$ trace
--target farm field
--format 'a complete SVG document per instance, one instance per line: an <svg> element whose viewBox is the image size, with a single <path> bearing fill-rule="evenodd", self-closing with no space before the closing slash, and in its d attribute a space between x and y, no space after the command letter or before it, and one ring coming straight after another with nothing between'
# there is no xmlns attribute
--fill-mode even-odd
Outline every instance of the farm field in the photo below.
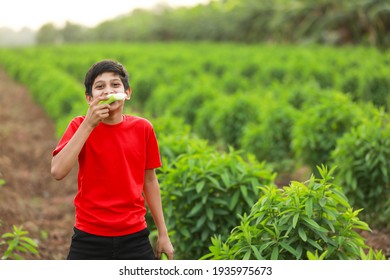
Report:
<svg viewBox="0 0 390 280"><path fill-rule="evenodd" d="M101 45L88 45L0 50L0 63L6 72L1 72L1 104L16 104L2 109L0 175L6 182L0 190L1 231L7 230L13 224L22 224L40 244L40 255L30 258L63 259L67 251L73 220L72 200L76 187L74 173L64 181L54 182L49 173L51 151L70 118L85 111L82 82L84 74L92 63L103 58L111 58L121 61L129 70L134 93L132 103L128 105L127 112L147 116L154 123L162 145L162 154L170 165L174 165L176 153L186 152L186 139L190 144L195 139L206 139L211 149L222 152L231 147L254 153L256 160L263 162L277 173L276 184L283 186L294 180L306 180L316 164L334 164L333 152L342 134L379 114L387 116L390 85L388 81L390 55L371 49L271 46L222 45L204 44L170 44ZM361 219L369 223L374 232L361 232L371 247L390 252L390 232L381 218L373 225L365 217ZM179 145L163 131L167 129L184 140ZM388 189L378 190L379 194L389 197ZM209 229L220 230L219 225L208 224ZM381 105L384 112L376 112ZM335 115L342 119L334 122ZM326 104L331 105L334 110L327 108ZM240 212L242 208L233 208Z"/></svg>

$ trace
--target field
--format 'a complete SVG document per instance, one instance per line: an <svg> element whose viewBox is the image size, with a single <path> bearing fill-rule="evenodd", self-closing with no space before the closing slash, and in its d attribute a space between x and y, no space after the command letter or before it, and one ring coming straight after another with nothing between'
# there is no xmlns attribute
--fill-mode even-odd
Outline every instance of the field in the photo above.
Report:
<svg viewBox="0 0 390 280"><path fill-rule="evenodd" d="M49 177L50 154L70 118L86 111L82 84L83 76L93 62L105 58L120 60L129 70L134 93L132 101L127 108L128 113L146 115L155 125L162 148L162 155L170 167L174 166L178 154L188 153L188 146L202 147L223 153L231 148L252 153L259 162L264 161L267 167L277 173L275 183L281 187L293 180L305 181L319 164L335 164L342 153L338 140L380 114L383 127L388 128L387 115L390 85L388 80L390 56L374 49L356 48L297 47L291 46L194 44L170 43L172 44L88 45L0 50L0 63L9 75L23 85L16 84L5 73L1 73L2 104L13 104L2 109L0 175L6 182L0 190L2 231L7 231L12 224L23 224L41 244L39 259L60 259L65 257L73 220L72 200L75 190L75 171L66 181L56 182ZM384 207L378 199L365 191L372 187L385 200L389 195L387 174L390 170L389 160L385 157L383 165L373 163L371 179L376 179L367 187L366 181L342 178L342 174L337 174L340 183L345 184L347 195L356 206L369 209L361 219L369 223L374 232L362 232L369 245L388 253L390 247L387 216L372 214ZM205 230L211 232L207 237L222 230L218 224L208 221ZM372 197L372 204L361 204L359 193ZM346 167L340 166L344 173L355 174ZM196 142L207 139L207 148ZM362 166L369 164L365 153ZM234 208L236 214L242 213L243 208ZM380 148L386 152L388 148L385 142ZM244 195L237 205L249 199Z"/></svg>

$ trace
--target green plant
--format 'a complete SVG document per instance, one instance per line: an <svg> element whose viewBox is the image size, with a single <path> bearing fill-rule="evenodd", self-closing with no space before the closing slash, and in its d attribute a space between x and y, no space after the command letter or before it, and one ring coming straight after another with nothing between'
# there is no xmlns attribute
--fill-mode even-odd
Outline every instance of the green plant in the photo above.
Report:
<svg viewBox="0 0 390 280"><path fill-rule="evenodd" d="M309 165L315 173L315 166L322 164L328 164L331 152L335 149L337 140L346 132L359 123L362 118L362 113L357 105L352 102L348 96L338 92L331 92L326 96L320 97L317 103L306 107L298 114L292 130L292 148L298 158L301 158L303 162Z"/></svg>
<svg viewBox="0 0 390 280"><path fill-rule="evenodd" d="M276 260L305 259L320 252L320 259L360 259L360 250L367 247L364 243L364 239L354 229L370 230L367 224L358 218L359 210L354 211L349 204L340 187L332 183L332 174L334 169L329 170L324 166L317 168L322 178L316 178L312 175L310 179L304 183L292 181L290 185L280 189L273 186L261 187L263 194L248 215L244 214L241 218L240 226L235 227L225 242L220 236L213 236L212 245L209 249L210 253L205 255L201 259L261 259Z"/></svg>
<svg viewBox="0 0 390 280"><path fill-rule="evenodd" d="M164 162L169 164L174 163L177 157L183 154L191 154L207 150L212 150L213 146L209 146L207 141L199 138L195 135L190 132L190 126L184 123L184 119L172 116L168 114L161 117L153 119L153 124L159 143L160 155Z"/></svg>
<svg viewBox="0 0 390 280"><path fill-rule="evenodd" d="M240 148L240 141L244 131L244 127L251 122L256 122L258 118L258 107L262 100L257 97L258 96L238 95L239 94L231 96L221 96L205 104L197 113L194 128L195 132L200 134L200 136L212 141L217 141L225 147L232 146L235 148Z"/></svg>
<svg viewBox="0 0 390 280"><path fill-rule="evenodd" d="M382 250L375 250L371 248L370 248L367 253L362 249L360 249L360 256L361 260L386 260L386 256L382 253Z"/></svg>
<svg viewBox="0 0 390 280"><path fill-rule="evenodd" d="M279 172L291 170L293 159L293 153L291 147L291 128L293 125L296 111L288 102L282 102L274 98L261 104L260 103L259 121L248 124L245 128L241 140L240 148L254 154L259 161L266 161L274 166L275 170Z"/></svg>
<svg viewBox="0 0 390 280"><path fill-rule="evenodd" d="M36 242L27 236L29 233L28 231L24 231L22 226L18 227L14 225L12 230L14 231L5 233L0 237L4 240L0 240L0 246L4 245L8 245L8 246L4 253L2 257L3 260L8 259L23 259L23 257L19 254L23 253L27 253L38 254L38 249L37 251L38 246Z"/></svg>
<svg viewBox="0 0 390 280"><path fill-rule="evenodd" d="M390 127L388 118L383 112L378 114L380 116L366 121L358 127L355 128L338 140L336 148L332 154L333 165L339 166L336 171L337 183L342 186L351 203L355 207L365 209L364 216L366 220L370 221L370 225L389 226L390 210Z"/></svg>
<svg viewBox="0 0 390 280"><path fill-rule="evenodd" d="M178 259L197 259L207 251L209 237L218 232L223 236L228 236L229 232L237 223L239 219L238 214L248 212L259 195L258 186L272 183L276 175L263 163L257 162L253 156L245 159L236 151L231 150L227 153L220 153L209 149L193 153L183 154L171 165L163 166L159 179L161 183L162 200L168 228L173 231L172 241L175 245L175 253Z"/></svg>
<svg viewBox="0 0 390 280"><path fill-rule="evenodd" d="M360 248L360 252L359 259L364 260L386 260L386 256L382 253L382 250L375 250L371 248L370 247L367 251L367 253L362 249L364 248ZM307 259L310 260L324 260L328 252L326 251L324 252L320 255L318 255L318 251L315 251L314 255L312 252L308 251L307 252Z"/></svg>

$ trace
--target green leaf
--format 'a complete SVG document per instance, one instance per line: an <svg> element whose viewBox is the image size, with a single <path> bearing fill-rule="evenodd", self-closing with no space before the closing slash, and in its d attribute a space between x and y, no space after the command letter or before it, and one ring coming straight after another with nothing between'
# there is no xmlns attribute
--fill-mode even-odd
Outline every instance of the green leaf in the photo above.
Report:
<svg viewBox="0 0 390 280"><path fill-rule="evenodd" d="M202 231L201 237L201 241L205 241L209 239L209 231L205 229Z"/></svg>
<svg viewBox="0 0 390 280"><path fill-rule="evenodd" d="M301 227L298 228L298 233L301 239L306 242L307 240L307 236L303 228Z"/></svg>
<svg viewBox="0 0 390 280"><path fill-rule="evenodd" d="M206 213L207 217L209 220L213 220L214 214L213 210L210 208L206 208Z"/></svg>
<svg viewBox="0 0 390 280"><path fill-rule="evenodd" d="M300 213L299 212L295 214L293 218L293 228L295 228L297 224L299 217Z"/></svg>
<svg viewBox="0 0 390 280"><path fill-rule="evenodd" d="M195 205L192 209L187 215L188 218L192 217L199 213L203 206L203 205L199 203Z"/></svg>
<svg viewBox="0 0 390 280"><path fill-rule="evenodd" d="M247 187L245 185L241 185L240 188L242 194L245 199L248 199L248 194Z"/></svg>
<svg viewBox="0 0 390 280"><path fill-rule="evenodd" d="M319 203L321 207L325 207L327 200L325 197L323 197L319 199Z"/></svg>
<svg viewBox="0 0 390 280"><path fill-rule="evenodd" d="M195 232L201 229L203 226L207 217L205 216L201 216L196 223L196 224L192 232Z"/></svg>
<svg viewBox="0 0 390 280"><path fill-rule="evenodd" d="M30 238L28 237L23 236L23 237L20 238L21 240L26 242L35 247L36 247L38 246L36 242Z"/></svg>
<svg viewBox="0 0 390 280"><path fill-rule="evenodd" d="M307 199L305 205L305 210L308 217L311 218L313 214L313 198L311 197Z"/></svg>
<svg viewBox="0 0 390 280"><path fill-rule="evenodd" d="M348 208L350 207L347 197L341 192L336 189L334 189L332 194L330 196L339 203L344 206Z"/></svg>
<svg viewBox="0 0 390 280"><path fill-rule="evenodd" d="M27 249L19 245L15 247L15 250L17 250L24 253L27 253L29 251Z"/></svg>
<svg viewBox="0 0 390 280"><path fill-rule="evenodd" d="M252 245L251 246L251 247L256 259L259 260L263 259L262 258L260 253L256 246Z"/></svg>
<svg viewBox="0 0 390 280"><path fill-rule="evenodd" d="M226 200L219 198L215 197L211 197L209 200L214 204L228 207L228 202ZM215 211L216 213L216 210L220 210L219 209L215 209Z"/></svg>
<svg viewBox="0 0 390 280"><path fill-rule="evenodd" d="M215 232L216 230L216 224L211 221L209 221L207 222L208 226L212 232Z"/></svg>
<svg viewBox="0 0 390 280"><path fill-rule="evenodd" d="M287 250L289 252L297 258L295 259L298 259L298 255L299 255L297 251L292 247L286 243L284 242L280 242L280 244L279 242L280 246Z"/></svg>
<svg viewBox="0 0 390 280"><path fill-rule="evenodd" d="M205 185L205 181L200 181L202 182L198 182L196 186L196 191L198 194L201 193Z"/></svg>
<svg viewBox="0 0 390 280"><path fill-rule="evenodd" d="M245 254L243 258L243 260L249 260L251 255L251 251L249 249Z"/></svg>
<svg viewBox="0 0 390 280"><path fill-rule="evenodd" d="M306 224L307 225L312 228L313 228L318 231L327 232L328 232L328 230L322 227L316 222L313 220L306 217L302 217L302 218Z"/></svg>
<svg viewBox="0 0 390 280"><path fill-rule="evenodd" d="M27 243L21 243L21 247L22 246L28 249L31 253L36 254L38 254L38 252L35 247L34 247Z"/></svg>
<svg viewBox="0 0 390 280"><path fill-rule="evenodd" d="M236 190L236 191L233 195L230 201L229 208L231 210L233 210L237 204L239 200L240 195L240 191L238 190Z"/></svg>
<svg viewBox="0 0 390 280"><path fill-rule="evenodd" d="M314 247L322 251L323 249L317 242L311 239L307 239L308 244L309 243Z"/></svg>
<svg viewBox="0 0 390 280"><path fill-rule="evenodd" d="M15 235L11 233L6 233L1 236L1 237L5 239L6 238L13 238Z"/></svg>
<svg viewBox="0 0 390 280"><path fill-rule="evenodd" d="M226 190L223 188L221 186L218 180L217 180L209 175L205 177L207 177L207 179L208 179L212 182L213 186L218 189L225 192Z"/></svg>
<svg viewBox="0 0 390 280"><path fill-rule="evenodd" d="M227 172L225 172L221 174L221 178L223 182L226 187L230 186L230 182L229 175Z"/></svg>
<svg viewBox="0 0 390 280"><path fill-rule="evenodd" d="M278 246L275 246L272 251L271 258L271 260L277 260L279 255L279 250Z"/></svg>

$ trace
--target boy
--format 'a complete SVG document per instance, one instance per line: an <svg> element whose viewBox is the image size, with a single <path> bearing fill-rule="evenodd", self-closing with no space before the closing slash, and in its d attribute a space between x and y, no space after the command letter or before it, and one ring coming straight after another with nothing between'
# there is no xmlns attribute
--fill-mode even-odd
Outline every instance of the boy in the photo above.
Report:
<svg viewBox="0 0 390 280"><path fill-rule="evenodd" d="M110 60L104 60L92 65L85 77L86 99L89 105L86 115L73 118L53 153L51 169L52 176L57 180L61 180L70 172L77 160L79 165L78 178L78 191L74 201L76 211L75 224L68 259L155 259L159 259L162 252L166 253L169 259L173 259L174 250L169 239L163 215L159 186L155 171L161 164L157 141L152 125L145 119L133 116L123 115L124 101L119 100L109 104L99 104L100 101L107 99L107 94L125 93L128 100L131 96L131 89L128 82L128 73L120 63ZM156 245L156 254L154 253L148 237L149 233L145 219L146 209L144 203L144 196L148 205L158 231L158 239Z"/></svg>

